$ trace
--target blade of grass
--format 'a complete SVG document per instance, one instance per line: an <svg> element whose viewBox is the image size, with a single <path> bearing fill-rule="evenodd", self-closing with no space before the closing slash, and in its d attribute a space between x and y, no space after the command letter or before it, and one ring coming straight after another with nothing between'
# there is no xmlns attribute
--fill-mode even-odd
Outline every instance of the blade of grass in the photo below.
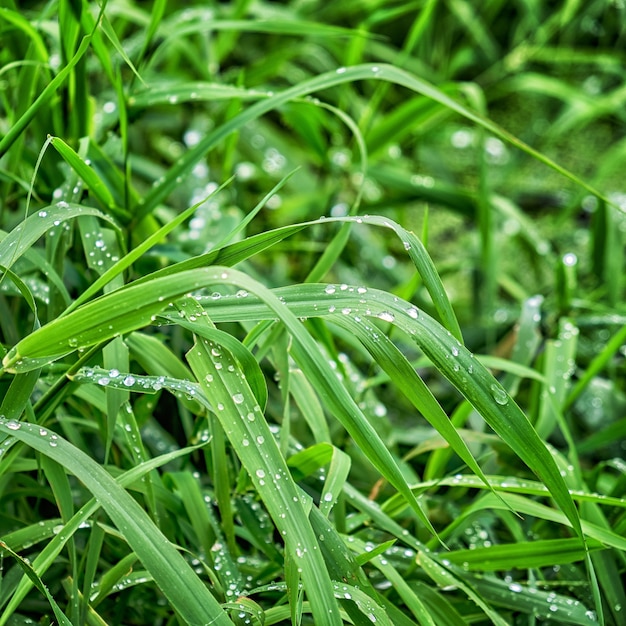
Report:
<svg viewBox="0 0 626 626"><path fill-rule="evenodd" d="M230 621L208 589L176 549L154 524L147 514L127 491L116 482L106 470L80 450L53 432L33 424L0 418L0 431L10 435L62 465L67 471L77 476L91 492L114 522L126 540L172 604L187 623L198 626L209 623L226 626Z"/></svg>
<svg viewBox="0 0 626 626"><path fill-rule="evenodd" d="M26 111L11 127L0 141L0 157L6 153L42 108L48 104L51 99L65 81L76 65L84 55L90 46L91 40L91 36L85 36L74 56L62 70L50 81L30 107ZM3 13L7 9L2 9Z"/></svg>
<svg viewBox="0 0 626 626"><path fill-rule="evenodd" d="M45 596L53 610L55 616L60 625L67 626L73 626L70 621L60 608L54 598L48 590L29 562L13 551L4 541L0 540L0 556L4 556L1 552L6 552L17 561L18 564L32 582L35 587Z"/></svg>
<svg viewBox="0 0 626 626"><path fill-rule="evenodd" d="M451 98L432 84L403 70L387 65L366 64L347 68L340 68L335 72L329 72L299 84L267 99L256 103L210 133L184 155L165 175L162 182L137 204L135 220L139 221L153 211L155 207L167 197L177 184L177 178L190 171L197 161L224 138L249 122L293 99L302 97L311 93L345 83L369 79L386 80L424 95L477 124L505 142L509 143L538 160L589 192L611 204L610 200L590 185L542 153L526 144L490 120L476 113Z"/></svg>
<svg viewBox="0 0 626 626"><path fill-rule="evenodd" d="M251 390L247 385L237 362L223 346L205 339L198 339L187 357L193 371L205 392L210 394L216 403L216 414L237 455L248 472L285 542L286 547L298 564L314 615L330 624L340 624L338 609L335 603L331 601L330 581L319 552L319 547L306 516L301 495L290 477L288 469Z"/></svg>

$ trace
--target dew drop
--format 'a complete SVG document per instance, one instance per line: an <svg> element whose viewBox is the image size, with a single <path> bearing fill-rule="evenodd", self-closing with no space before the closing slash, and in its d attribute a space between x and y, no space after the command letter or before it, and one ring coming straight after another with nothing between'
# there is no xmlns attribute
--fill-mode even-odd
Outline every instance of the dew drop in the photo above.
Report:
<svg viewBox="0 0 626 626"><path fill-rule="evenodd" d="M244 398L243 394L239 393L232 395L233 402L236 404L241 404L244 402Z"/></svg>
<svg viewBox="0 0 626 626"><path fill-rule="evenodd" d="M413 307L412 307L407 310L407 315L413 319L418 319L419 315L417 308Z"/></svg>
<svg viewBox="0 0 626 626"><path fill-rule="evenodd" d="M577 256L573 253L568 253L564 255L562 260L564 265L571 267L575 266L576 265L578 261Z"/></svg>
<svg viewBox="0 0 626 626"><path fill-rule="evenodd" d="M508 396L505 390L504 390L499 384L495 383L490 386L491 393L496 403L502 406L506 405L508 401Z"/></svg>
<svg viewBox="0 0 626 626"><path fill-rule="evenodd" d="M336 291L336 287L333 285L327 285L324 291L326 292L324 293L331 295L335 293Z"/></svg>
<svg viewBox="0 0 626 626"><path fill-rule="evenodd" d="M386 311L384 311L379 314L378 313L378 318L386 322L392 322L396 319L393 313Z"/></svg>

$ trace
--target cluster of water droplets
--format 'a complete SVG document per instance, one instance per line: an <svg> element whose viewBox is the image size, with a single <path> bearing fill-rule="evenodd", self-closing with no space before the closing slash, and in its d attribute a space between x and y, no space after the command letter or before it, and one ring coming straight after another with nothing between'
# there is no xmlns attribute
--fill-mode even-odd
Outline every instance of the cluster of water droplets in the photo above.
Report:
<svg viewBox="0 0 626 626"><path fill-rule="evenodd" d="M45 440L51 448L56 448L59 443L59 438L56 434L51 432L46 428L28 423L24 423L14 419L8 419L4 416L0 416L0 425L13 432L19 431L23 428L32 433ZM0 444L0 456L15 442L10 437L3 440Z"/></svg>
<svg viewBox="0 0 626 626"><path fill-rule="evenodd" d="M90 267L100 271L106 270L119 260L119 256L114 250L110 250L108 241L113 239L112 232L104 230L87 231L82 233L84 249L87 257L87 262Z"/></svg>
<svg viewBox="0 0 626 626"><path fill-rule="evenodd" d="M73 377L76 382L97 384L102 387L107 387L143 393L155 393L164 388L178 397L185 397L189 399L203 399L203 395L199 385L191 381L162 376L150 376L119 372L117 368L108 369L97 367L86 367L79 370Z"/></svg>
<svg viewBox="0 0 626 626"><path fill-rule="evenodd" d="M353 601L363 614L368 618L371 623L378 623L377 613L383 610L375 605L374 601L364 594L360 593L357 595L358 588L344 584L335 582L333 584L334 595L337 599L344 600L349 600Z"/></svg>

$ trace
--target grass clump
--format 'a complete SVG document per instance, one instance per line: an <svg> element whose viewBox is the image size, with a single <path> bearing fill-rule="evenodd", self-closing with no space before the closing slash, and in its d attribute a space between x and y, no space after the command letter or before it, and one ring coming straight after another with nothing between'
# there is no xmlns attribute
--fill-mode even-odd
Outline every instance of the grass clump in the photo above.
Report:
<svg viewBox="0 0 626 626"><path fill-rule="evenodd" d="M567 3L562 9L535 3L418 2L302 3L129 4L113 0L100 6L80 1L1 7L0 226L0 626L6 624L383 624L619 624L626 605L624 594L624 422L623 185L619 174L624 142L620 52L624 8L618 2Z"/></svg>

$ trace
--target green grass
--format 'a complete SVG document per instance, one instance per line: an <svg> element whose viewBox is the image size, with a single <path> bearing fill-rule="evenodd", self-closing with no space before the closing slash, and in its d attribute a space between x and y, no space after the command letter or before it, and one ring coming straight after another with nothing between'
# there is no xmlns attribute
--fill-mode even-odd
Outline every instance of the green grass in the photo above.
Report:
<svg viewBox="0 0 626 626"><path fill-rule="evenodd" d="M626 11L621 2L467 2L334 2L127 3L113 0L102 4L63 1L23 6L9 0L0 11L0 626L28 624L329 624L444 625L622 624L625 609L626 542L624 218L624 54Z"/></svg>

